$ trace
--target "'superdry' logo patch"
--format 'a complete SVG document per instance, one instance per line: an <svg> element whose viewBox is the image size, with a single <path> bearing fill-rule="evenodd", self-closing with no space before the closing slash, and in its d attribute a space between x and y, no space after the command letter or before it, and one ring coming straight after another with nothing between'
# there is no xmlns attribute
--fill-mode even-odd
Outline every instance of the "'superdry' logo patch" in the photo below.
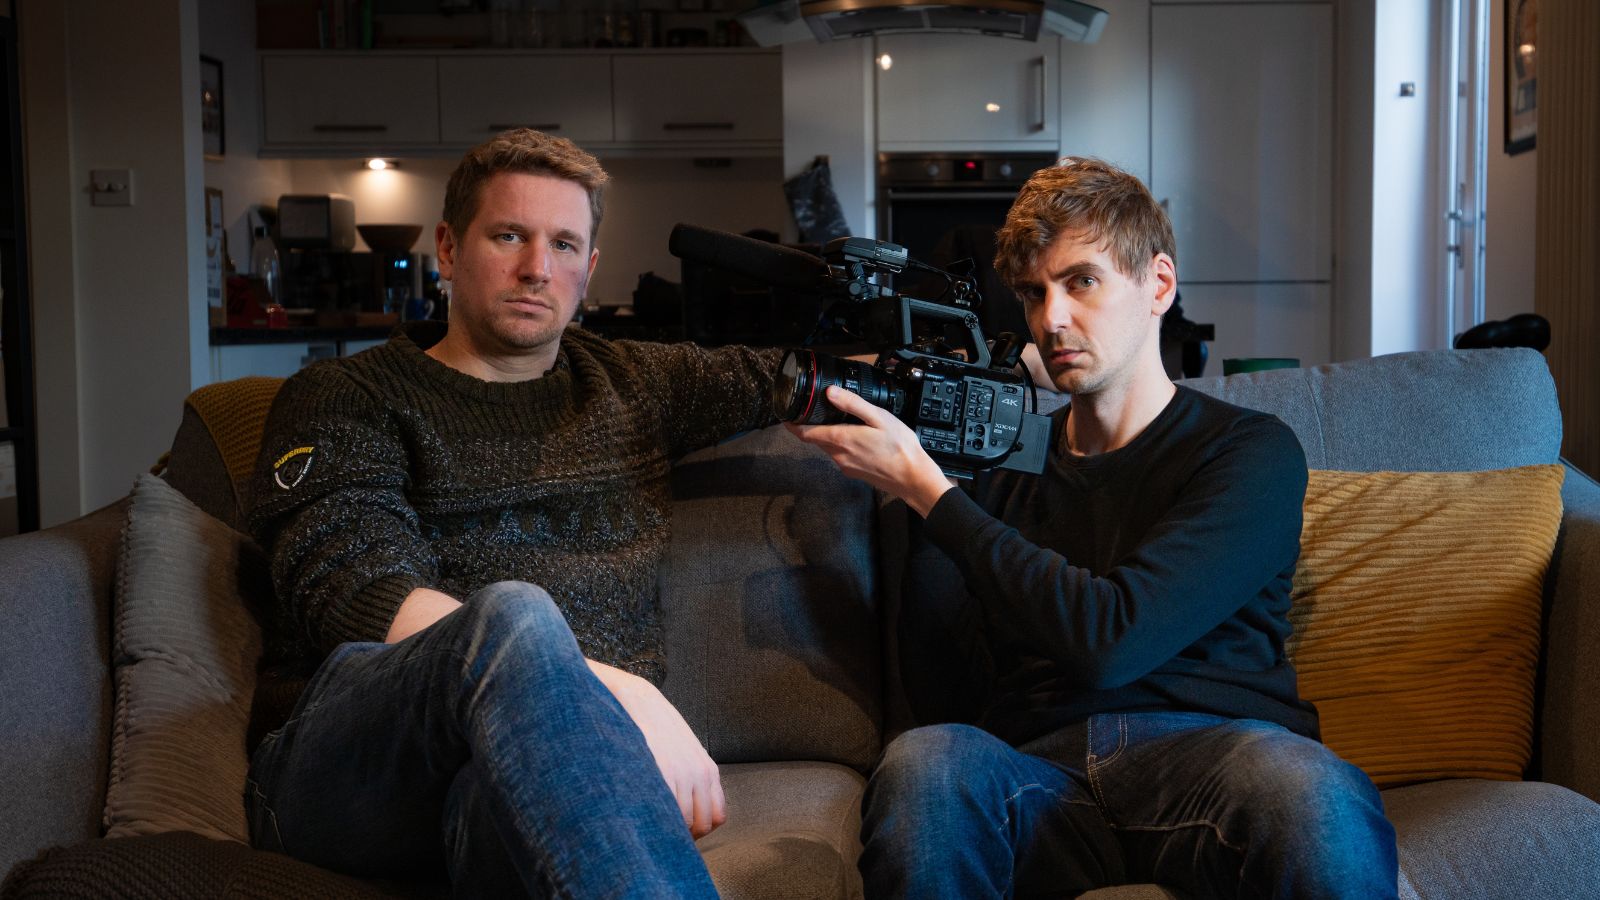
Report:
<svg viewBox="0 0 1600 900"><path fill-rule="evenodd" d="M281 488L287 490L294 488L305 478L311 467L315 452L312 446L301 446L288 451L276 460L273 467L275 483Z"/></svg>

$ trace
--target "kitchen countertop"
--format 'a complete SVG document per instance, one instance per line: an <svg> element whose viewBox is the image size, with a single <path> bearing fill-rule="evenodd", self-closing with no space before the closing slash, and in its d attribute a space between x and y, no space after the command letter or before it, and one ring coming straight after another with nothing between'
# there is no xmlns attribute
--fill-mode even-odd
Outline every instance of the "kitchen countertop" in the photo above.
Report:
<svg viewBox="0 0 1600 900"><path fill-rule="evenodd" d="M280 328L252 328L210 327L210 342L211 346L284 343L316 343L358 341L387 339L395 327L391 325L374 326L296 326Z"/></svg>

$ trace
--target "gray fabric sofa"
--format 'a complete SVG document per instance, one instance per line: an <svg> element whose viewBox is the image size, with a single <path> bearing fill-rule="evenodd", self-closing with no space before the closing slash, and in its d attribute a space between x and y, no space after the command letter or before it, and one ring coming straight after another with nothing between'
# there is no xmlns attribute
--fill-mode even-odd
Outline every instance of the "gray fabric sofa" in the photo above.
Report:
<svg viewBox="0 0 1600 900"><path fill-rule="evenodd" d="M840 476L826 460L774 427L695 454L676 465L673 539L661 579L670 672L665 689L724 769L730 821L700 843L721 892L731 898L857 897L859 798L874 759L888 739L913 724L899 672L898 622L912 602L896 595L905 548L903 510ZM168 895L293 896L260 853L180 835L100 840L114 702L109 657L112 585L127 500L65 525L0 542L0 760L0 873L63 846L13 873L7 896L48 894L27 880L55 862L96 858L122 879L118 888L57 895ZM1569 467L1562 530L1547 581L1534 758L1526 782L1449 780L1386 790L1383 799L1399 835L1402 897L1600 897L1600 753L1590 739L1600 725L1600 577L1600 485ZM1299 435L1312 469L1462 471L1557 462L1561 418L1543 357L1527 349L1403 354L1303 370L1282 370L1188 382L1196 388L1282 417ZM238 524L237 493L211 429L190 407L174 446L167 479L219 520ZM330 881L324 895L426 893L438 887ZM1134 885L1091 892L1094 898L1171 897L1164 888ZM224 866L225 876L195 876L203 866Z"/></svg>

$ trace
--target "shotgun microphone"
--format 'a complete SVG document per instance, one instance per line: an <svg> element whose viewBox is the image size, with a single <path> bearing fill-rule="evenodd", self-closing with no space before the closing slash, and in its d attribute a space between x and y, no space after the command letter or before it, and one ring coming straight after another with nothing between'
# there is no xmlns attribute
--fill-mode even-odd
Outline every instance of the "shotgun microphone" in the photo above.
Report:
<svg viewBox="0 0 1600 900"><path fill-rule="evenodd" d="M680 222L673 228L669 238L669 252L681 259L734 273L782 289L802 291L819 289L826 285L830 274L829 266L819 257L778 244Z"/></svg>

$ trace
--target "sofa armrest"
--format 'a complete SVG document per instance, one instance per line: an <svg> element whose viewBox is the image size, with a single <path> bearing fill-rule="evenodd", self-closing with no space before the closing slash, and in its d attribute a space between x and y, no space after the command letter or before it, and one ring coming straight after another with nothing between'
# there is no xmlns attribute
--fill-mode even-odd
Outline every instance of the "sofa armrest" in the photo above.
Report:
<svg viewBox="0 0 1600 900"><path fill-rule="evenodd" d="M98 836L106 786L112 709L112 690L109 664L111 595L120 538L127 513L126 500L48 530L0 540L0 671L0 823L0 874L52 844L69 844Z"/></svg>
<svg viewBox="0 0 1600 900"><path fill-rule="evenodd" d="M1600 646L1600 485L1568 463L1563 491L1564 519L1546 585L1546 611L1540 681L1539 776L1600 801L1600 751L1596 750L1593 737L1600 729L1600 656L1594 649Z"/></svg>

